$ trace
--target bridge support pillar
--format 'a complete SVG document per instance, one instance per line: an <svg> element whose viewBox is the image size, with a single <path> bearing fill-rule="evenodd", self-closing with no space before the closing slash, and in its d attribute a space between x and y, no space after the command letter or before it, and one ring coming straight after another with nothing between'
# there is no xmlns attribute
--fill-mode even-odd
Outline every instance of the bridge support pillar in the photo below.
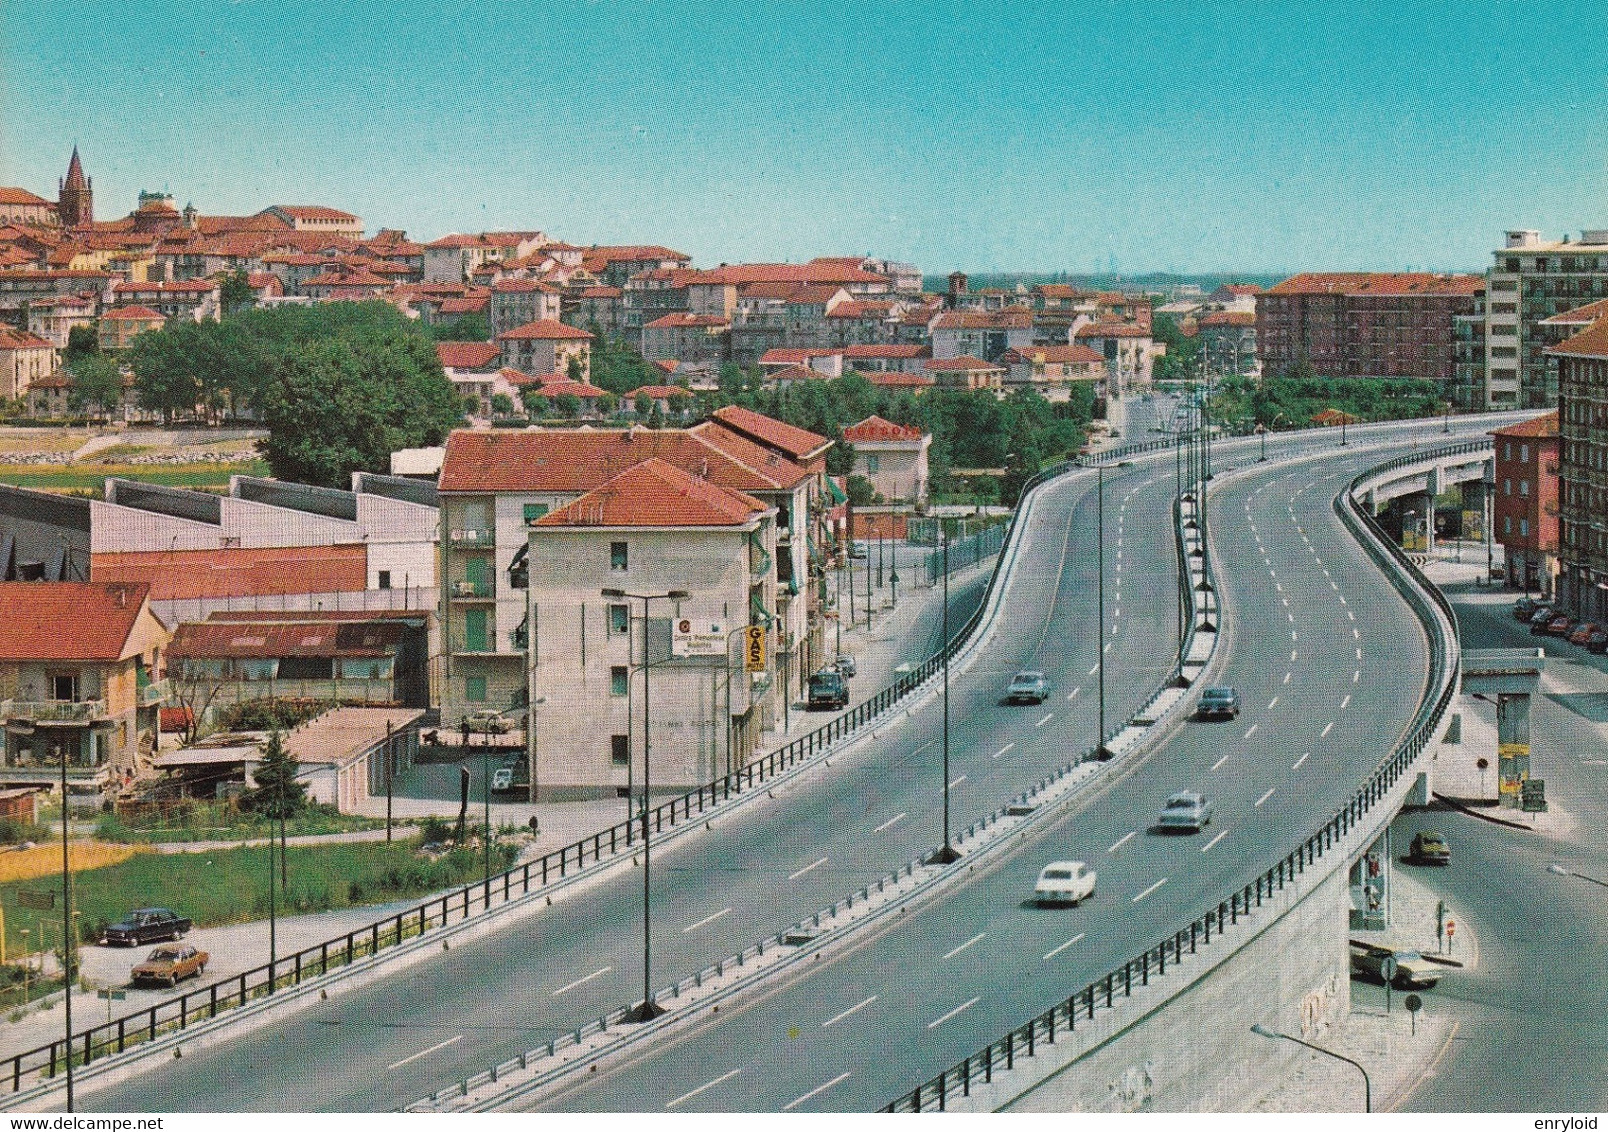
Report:
<svg viewBox="0 0 1608 1132"><path fill-rule="evenodd" d="M1350 884L1351 906L1349 926L1351 930L1376 931L1385 929L1389 924L1391 864L1390 832L1388 825L1350 867Z"/></svg>

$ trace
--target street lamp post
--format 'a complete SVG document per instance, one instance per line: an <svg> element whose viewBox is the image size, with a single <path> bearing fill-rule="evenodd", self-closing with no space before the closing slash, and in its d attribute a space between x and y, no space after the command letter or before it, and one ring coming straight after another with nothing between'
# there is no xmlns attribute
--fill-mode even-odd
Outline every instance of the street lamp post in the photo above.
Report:
<svg viewBox="0 0 1608 1132"><path fill-rule="evenodd" d="M1449 417L1451 406L1450 400L1444 402L1443 433L1450 434Z"/></svg>
<svg viewBox="0 0 1608 1132"><path fill-rule="evenodd" d="M650 716L651 703L649 641L651 601L657 598L667 598L673 602L685 600L691 595L685 590L672 590L658 594L637 594L606 587L601 592L603 597L615 600L633 599L643 601L643 673L644 677L643 770L642 801L640 811L643 860L643 926L644 948L642 1003L627 1015L627 1021L642 1023L651 1021L666 1012L653 999L651 984L650 843L649 828L650 768L651 739Z"/></svg>
<svg viewBox="0 0 1608 1132"><path fill-rule="evenodd" d="M954 849L950 836L950 720L949 707L950 635L948 614L949 590L948 533L941 517L939 521L942 546L943 595L942 600L942 743L943 765L943 845L928 858L929 863L946 865L959 860L960 854Z"/></svg>
<svg viewBox="0 0 1608 1132"><path fill-rule="evenodd" d="M1365 1088L1365 1113L1371 1113L1371 1083L1366 1069L1358 1062L1335 1052L1281 1032L1272 1030L1259 1024L1251 1026L1252 1032L1264 1037L1288 1040L1297 1044L1347 1063L1353 1066L1362 1074Z"/></svg>
<svg viewBox="0 0 1608 1132"><path fill-rule="evenodd" d="M546 697L534 697L532 688L527 691L527 706L525 723L529 777L529 788L528 801L534 805L539 801L539 742L536 726L536 707L546 702Z"/></svg>
<svg viewBox="0 0 1608 1132"><path fill-rule="evenodd" d="M1097 468L1097 567L1098 601L1097 662L1098 676L1098 717L1095 753L1097 758L1103 760L1109 757L1105 742L1105 692L1106 682L1105 645L1104 525L1103 514L1104 486L1104 463Z"/></svg>
<svg viewBox="0 0 1608 1132"><path fill-rule="evenodd" d="M1548 871L1557 875L1577 878L1608 889L1608 882L1585 874L1574 871L1558 863L1548 865Z"/></svg>
<svg viewBox="0 0 1608 1132"><path fill-rule="evenodd" d="M62 826L63 941L63 981L65 1017L66 1109L68 1113L74 1112L74 1093L72 1047L72 1000L73 952L71 931L72 927L72 884L69 851L69 821L67 751L65 742L61 742L58 747L60 754L61 816ZM272 860L272 840L270 836L270 863Z"/></svg>

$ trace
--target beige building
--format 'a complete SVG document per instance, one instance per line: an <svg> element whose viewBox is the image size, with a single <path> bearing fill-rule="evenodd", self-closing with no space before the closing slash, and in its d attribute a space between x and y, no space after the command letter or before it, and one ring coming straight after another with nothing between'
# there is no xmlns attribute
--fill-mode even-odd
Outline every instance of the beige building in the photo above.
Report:
<svg viewBox="0 0 1608 1132"><path fill-rule="evenodd" d="M1049 401L1064 402L1069 399L1072 384L1078 382L1097 384L1106 378L1106 360L1102 354L1084 345L1034 346L1007 351L1000 363L1008 368L1003 382L1007 389L1033 389Z"/></svg>
<svg viewBox="0 0 1608 1132"><path fill-rule="evenodd" d="M11 400L25 398L32 383L55 372L59 363L59 351L50 341L30 332L0 327L0 398Z"/></svg>
<svg viewBox="0 0 1608 1132"><path fill-rule="evenodd" d="M567 377L570 358L579 359L582 381L590 376L590 333L552 320L537 320L499 334L497 338L501 351L502 365L535 376L554 374L560 377Z"/></svg>
<svg viewBox="0 0 1608 1132"><path fill-rule="evenodd" d="M77 582L0 582L0 711L5 745L0 753L0 784L49 786L59 782L61 763L66 760L69 789L76 799L96 801L145 770L155 749L158 708L167 696L166 683L158 679L170 633L148 608L148 586Z"/></svg>
<svg viewBox="0 0 1608 1132"><path fill-rule="evenodd" d="M901 503L917 506L926 504L929 482L928 457L932 436L917 428L901 426L874 415L843 429L842 438L854 451L854 472L870 481L883 502Z"/></svg>
<svg viewBox="0 0 1608 1132"><path fill-rule="evenodd" d="M127 348L140 334L153 330L161 330L166 324L166 316L146 306L132 305L113 309L102 315L98 329L98 339L101 350L118 350Z"/></svg>
<svg viewBox="0 0 1608 1132"><path fill-rule="evenodd" d="M361 240L363 235L363 224L360 217L337 209L321 206L289 205L274 205L265 210L263 215L273 216L287 224L295 231L350 238L354 240Z"/></svg>
<svg viewBox="0 0 1608 1132"><path fill-rule="evenodd" d="M58 224L57 205L19 187L0 187L0 223L40 226L54 226Z"/></svg>

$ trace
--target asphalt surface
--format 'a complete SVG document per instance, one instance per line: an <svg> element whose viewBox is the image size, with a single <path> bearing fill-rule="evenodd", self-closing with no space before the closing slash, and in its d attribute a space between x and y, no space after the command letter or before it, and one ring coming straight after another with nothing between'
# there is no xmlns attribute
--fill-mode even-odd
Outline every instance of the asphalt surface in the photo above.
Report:
<svg viewBox="0 0 1608 1132"><path fill-rule="evenodd" d="M157 1074L81 1094L85 1106L112 1111L328 1110L381 1111L397 1108L441 1085L522 1052L641 997L640 875L629 871L485 939L459 946L437 960L209 1050L198 1050ZM942 710L937 699L818 778L755 804L717 830L654 853L654 984L664 985L745 947L926 852L941 840ZM1030 526L993 642L951 686L951 799L953 827L964 827L1094 741L1097 715L1094 523L1096 475L1082 472L1045 492ZM1172 665L1175 613L1174 537L1166 517L1175 485L1168 466L1112 470L1106 479L1107 591L1113 662L1124 676L1108 688L1110 721L1138 709ZM1004 708L998 703L1011 674L1023 666L1043 667L1052 678L1052 699L1041 707Z"/></svg>
<svg viewBox="0 0 1608 1132"><path fill-rule="evenodd" d="M1334 515L1330 501L1352 475L1402 449L1338 452L1328 445L1323 464L1272 465L1212 488L1211 530L1233 630L1222 681L1239 687L1245 709L1234 723L1191 723L1124 776L1119 788L1088 797L1029 846L902 920L895 927L745 1006L668 1038L643 1057L535 1099L534 1106L560 1111L752 1111L867 1110L883 1105L1149 945L1270 865L1336 810L1397 741L1421 699L1428 673L1426 641L1408 609ZM1028 903L1034 878L1046 860L1085 859L1100 871L1099 890L1083 909L1042 911ZM1215 798L1214 824L1196 836L1159 836L1150 828L1166 795L1189 786ZM1120 631L1146 637L1164 632L1168 610L1129 607ZM1114 685L1139 682L1113 670ZM1218 465L1250 454L1244 445ZM1268 445L1270 458L1293 442Z"/></svg>

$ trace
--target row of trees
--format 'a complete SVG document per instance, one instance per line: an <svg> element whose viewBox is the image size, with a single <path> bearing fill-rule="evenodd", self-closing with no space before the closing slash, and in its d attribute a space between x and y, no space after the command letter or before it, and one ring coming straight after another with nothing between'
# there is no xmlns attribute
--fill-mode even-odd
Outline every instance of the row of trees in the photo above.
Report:
<svg viewBox="0 0 1608 1132"><path fill-rule="evenodd" d="M1431 381L1402 378L1328 378L1318 376L1308 361L1298 360L1283 375L1261 379L1227 377L1214 386L1211 407L1212 417L1231 426L1275 428L1306 426L1314 416L1328 409L1337 409L1360 421L1402 420L1438 416L1446 407L1442 387Z"/></svg>

